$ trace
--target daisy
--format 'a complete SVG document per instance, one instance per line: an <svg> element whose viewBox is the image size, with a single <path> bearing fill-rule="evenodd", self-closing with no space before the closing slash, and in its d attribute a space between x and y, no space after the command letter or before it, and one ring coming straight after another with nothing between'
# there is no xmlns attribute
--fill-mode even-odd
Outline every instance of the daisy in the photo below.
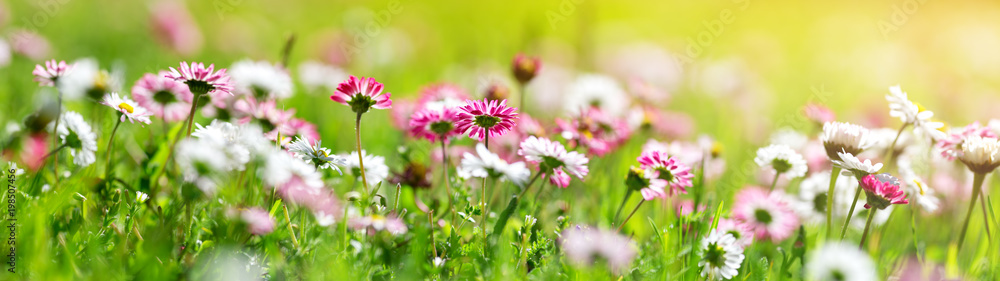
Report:
<svg viewBox="0 0 1000 281"><path fill-rule="evenodd" d="M772 184L772 190L777 182L778 177L782 174L786 174L790 178L796 178L804 176L806 174L808 167L804 158L787 145L773 144L772 145L758 149L756 156L754 160L759 166L771 168L775 174L774 182Z"/></svg>
<svg viewBox="0 0 1000 281"><path fill-rule="evenodd" d="M937 143L937 147L941 150L941 155L949 160L953 160L962 153L962 145L966 137L973 136L979 136L985 138L998 138L997 134L989 127L980 126L979 122L974 122L961 129L954 132L948 135Z"/></svg>
<svg viewBox="0 0 1000 281"><path fill-rule="evenodd" d="M735 239L737 244L743 247L747 247L752 244L754 237L752 229L733 219L725 218L720 218L715 230L721 234L727 234L733 236Z"/></svg>
<svg viewBox="0 0 1000 281"><path fill-rule="evenodd" d="M518 117L517 109L506 105L507 100L503 100L498 103L496 100L490 101L483 99L482 101L476 100L467 100L466 105L459 108L460 110L456 130L463 133L467 133L471 138L477 138L480 142L489 137L498 137L505 134L516 126L515 121Z"/></svg>
<svg viewBox="0 0 1000 281"><path fill-rule="evenodd" d="M940 200L935 195L934 189L929 187L925 181L919 177L913 169L909 155L905 154L898 158L897 163L901 181L904 186L907 197L912 199L920 208L929 212L934 212L940 207Z"/></svg>
<svg viewBox="0 0 1000 281"><path fill-rule="evenodd" d="M363 77L359 78L352 75L346 80L341 82L332 96L331 99L336 102L351 106L352 111L360 115L372 108L379 109L391 108L392 104L391 98L391 93L386 92L383 96L383 84L370 77Z"/></svg>
<svg viewBox="0 0 1000 281"><path fill-rule="evenodd" d="M886 99L889 103L890 109L890 116L899 118L903 122L903 126L914 125L914 133L921 136L928 137L933 140L938 140L946 137L945 133L939 130L945 125L940 122L936 122L931 120L934 114L933 112L925 109L909 100L907 94L901 90L900 85L896 85L889 88L890 94L886 95Z"/></svg>
<svg viewBox="0 0 1000 281"><path fill-rule="evenodd" d="M797 211L804 222L820 224L825 223L825 214L830 203L828 195L831 172L820 172L814 173L802 181L799 187L798 199L795 205ZM838 173L833 192L831 218L842 218L846 216L851 205L853 196L858 188L858 181L853 178Z"/></svg>
<svg viewBox="0 0 1000 281"><path fill-rule="evenodd" d="M1000 166L1000 141L996 138L976 136L970 136L964 138L961 152L957 158L966 165L969 169L975 173L980 173L985 174L993 171L998 166Z"/></svg>
<svg viewBox="0 0 1000 281"><path fill-rule="evenodd" d="M184 56L190 56L196 54L200 49L204 39L194 18L185 6L184 2L176 1L154 1L149 7L149 24L155 37L159 43Z"/></svg>
<svg viewBox="0 0 1000 281"><path fill-rule="evenodd" d="M742 223L753 231L755 239L769 239L774 242L778 242L792 235L794 231L799 225L799 220L791 208L780 193L770 193L764 190L755 188L745 188L736 195L736 201L732 211L735 219Z"/></svg>
<svg viewBox="0 0 1000 281"><path fill-rule="evenodd" d="M36 65L32 73L35 76L34 81L39 83L40 86L55 86L59 78L64 76L73 68L73 64L68 64L64 61L49 60L45 62L44 67L41 65Z"/></svg>
<svg viewBox="0 0 1000 281"><path fill-rule="evenodd" d="M444 83L434 84L425 87L421 90L417 105L418 108L425 108L434 109L449 108L456 109L466 104L465 101L470 99L467 93L461 88L455 85Z"/></svg>
<svg viewBox="0 0 1000 281"><path fill-rule="evenodd" d="M840 160L838 153L845 152L853 155L857 155L873 145L873 140L869 138L869 130L861 126L844 122L827 122L823 124L823 132L820 137L828 156L832 160Z"/></svg>
<svg viewBox="0 0 1000 281"><path fill-rule="evenodd" d="M174 80L163 77L168 73L162 72L159 75L150 73L146 74L136 82L132 89L132 98L141 106L147 109L154 115L163 119L167 122L175 122L183 120L187 118L189 108L194 96L189 90L187 86Z"/></svg>
<svg viewBox="0 0 1000 281"><path fill-rule="evenodd" d="M529 57L522 54L517 54L512 61L512 72L514 77L522 84L526 84L533 79L541 68L541 60L537 57Z"/></svg>
<svg viewBox="0 0 1000 281"><path fill-rule="evenodd" d="M221 69L216 72L213 63L206 68L203 63L193 63L181 62L179 69L169 67L170 73L165 74L164 77L185 83L189 88L192 93L198 96L214 92L217 92L231 95L234 87L230 80L230 76L226 74L226 69Z"/></svg>
<svg viewBox="0 0 1000 281"><path fill-rule="evenodd" d="M120 122L124 122L127 118L132 124L136 121L147 124L151 123L150 117L153 114L145 108L141 106L136 102L126 97L119 96L118 93L112 93L105 95L101 104L108 106L120 112L121 113Z"/></svg>
<svg viewBox="0 0 1000 281"><path fill-rule="evenodd" d="M345 167L356 177L360 177L363 175L365 180L368 182L377 183L384 181L389 175L389 169L385 162L385 158L381 156L371 155L364 151L360 152L364 160L364 172L361 171L358 152L354 151L347 155L340 155L347 160Z"/></svg>
<svg viewBox="0 0 1000 281"><path fill-rule="evenodd" d="M577 225L568 228L560 234L559 242L562 251L571 263L583 266L589 266L600 260L605 261L610 270L617 273L624 272L631 264L637 255L637 249L634 243L627 237L612 231L595 229Z"/></svg>
<svg viewBox="0 0 1000 281"><path fill-rule="evenodd" d="M712 230L708 236L702 240L701 250L702 252L702 260L698 262L698 266L703 268L700 276L705 277L711 280L727 280L731 279L738 274L738 270L745 257L743 253L743 248L732 234Z"/></svg>
<svg viewBox="0 0 1000 281"><path fill-rule="evenodd" d="M372 231L368 233L374 234L375 232L384 231L394 235L401 235L406 233L408 229L403 221L394 215L386 216L374 214L369 216L359 217L352 218L348 220L348 225L355 230L359 230Z"/></svg>
<svg viewBox="0 0 1000 281"><path fill-rule="evenodd" d="M835 166L843 169L842 174L848 176L854 176L860 179L860 178L870 174L878 173L883 165L882 163L878 163L872 164L871 160L867 159L862 162L860 159L849 153L839 152L837 158L842 160L832 160Z"/></svg>
<svg viewBox="0 0 1000 281"><path fill-rule="evenodd" d="M583 155L575 151L568 152L562 144L545 138L539 138L534 136L530 136L521 143L517 154L522 156L530 163L538 165L540 172L546 175L551 175L549 179L551 183L557 186L565 188L569 185L570 177L568 173L582 180L588 174L589 170L587 164L589 160Z"/></svg>
<svg viewBox="0 0 1000 281"><path fill-rule="evenodd" d="M261 99L283 99L291 97L293 88L292 79L286 70L265 61L253 61L248 59L235 62L229 69L229 75L232 80L235 92L239 94L254 96Z"/></svg>
<svg viewBox="0 0 1000 281"><path fill-rule="evenodd" d="M586 74L578 77L568 87L564 102L564 108L568 113L575 114L583 112L587 109L593 107L598 108L612 116L620 117L628 110L629 100L628 96L619 83L612 78L608 76L593 74Z"/></svg>
<svg viewBox="0 0 1000 281"><path fill-rule="evenodd" d="M293 117L296 110L292 109L284 110L278 108L277 101L273 100L267 100L259 103L254 97L246 97L248 98L237 100L233 107L235 115L239 118L239 124L257 123L265 132L265 136L270 140L277 141L279 136L290 136L296 132L288 124Z"/></svg>
<svg viewBox="0 0 1000 281"><path fill-rule="evenodd" d="M573 119L566 121L558 118L555 120L558 127L558 131L563 138L568 140L568 144L574 147L580 146L586 148L589 154L600 156L607 154L624 143L630 137L632 132L626 120L613 117L596 108L592 107L584 110Z"/></svg>
<svg viewBox="0 0 1000 281"><path fill-rule="evenodd" d="M900 183L898 179L886 173L880 174L870 174L863 177L860 183L866 194L867 202L864 208L870 208L874 207L881 210L886 208L891 204L908 204L905 194L900 186Z"/></svg>
<svg viewBox="0 0 1000 281"><path fill-rule="evenodd" d="M247 231L254 235L265 235L271 233L275 228L275 221L266 210L256 207L252 208L242 209L239 216L242 221L247 224Z"/></svg>
<svg viewBox="0 0 1000 281"><path fill-rule="evenodd" d="M664 152L660 151L645 151L636 159L640 164L639 168L644 170L644 174L650 183L648 188L643 188L640 192L645 200L651 200L655 198L665 198L669 195L674 195L680 193L687 193L686 188L692 186L694 175L690 172L690 168Z"/></svg>
<svg viewBox="0 0 1000 281"><path fill-rule="evenodd" d="M218 174L227 170L227 167L231 166L230 159L226 153L225 148L218 143L207 139L196 139L189 138L180 140L176 145L176 150L174 159L182 171L183 177L186 182L192 183L204 193L210 196L215 194L218 186Z"/></svg>
<svg viewBox="0 0 1000 281"><path fill-rule="evenodd" d="M836 120L836 116L834 112L830 109L822 105L813 103L809 103L804 107L803 112L806 117L816 123L823 124Z"/></svg>
<svg viewBox="0 0 1000 281"><path fill-rule="evenodd" d="M348 160L338 155L330 155L330 150L322 146L321 141L316 140L314 144L310 144L308 140L298 136L295 141L291 142L287 147L289 151L294 153L298 157L304 161L311 163L318 169L331 169L343 174L339 167L340 166L346 166Z"/></svg>
<svg viewBox="0 0 1000 281"><path fill-rule="evenodd" d="M409 133L413 136L419 138L425 138L433 143L440 141L444 142L454 136L461 135L462 131L456 130L456 124L458 120L459 114L458 110L450 107L442 107L437 109L429 108L425 108L412 115L409 124Z"/></svg>
<svg viewBox="0 0 1000 281"><path fill-rule="evenodd" d="M848 280L859 281L873 281L877 280L875 264L870 256L856 247L844 243L832 242L825 244L820 248L811 254L805 267L806 274L809 280L828 281Z"/></svg>
<svg viewBox="0 0 1000 281"><path fill-rule="evenodd" d="M100 69L97 61L92 58L85 58L73 62L72 69L59 78L56 85L64 96L69 99L77 99L83 97L88 97L94 100L100 100L105 94L119 91L123 83L122 80L124 75L120 69L110 72Z"/></svg>
<svg viewBox="0 0 1000 281"><path fill-rule="evenodd" d="M242 171L255 155L262 155L273 146L264 136L260 128L254 125L236 125L228 122L224 122L217 120L213 120L207 127L200 124L194 124L198 128L191 136L211 142L215 146L221 149L228 161L223 169L226 171Z"/></svg>
<svg viewBox="0 0 1000 281"><path fill-rule="evenodd" d="M527 168L524 162L509 163L487 149L484 144L479 143L476 148L477 156L470 153L464 153L461 164L457 170L459 177L467 179L472 177L483 178L498 178L502 180L510 181L519 186L523 186L527 182L530 172Z"/></svg>
<svg viewBox="0 0 1000 281"><path fill-rule="evenodd" d="M97 146L96 140L97 136L92 130L90 125L84 121L83 117L79 113L71 111L66 111L63 115L56 131L63 147L69 149L71 154L74 158L74 164L82 167L86 167L95 162Z"/></svg>
<svg viewBox="0 0 1000 281"><path fill-rule="evenodd" d="M309 208L315 212L323 211L325 213L333 214L337 210L329 208L331 200L335 200L325 188L321 174L317 172L314 166L290 155L284 151L273 149L266 154L265 164L259 167L257 172L268 186L274 188L276 193L286 201Z"/></svg>

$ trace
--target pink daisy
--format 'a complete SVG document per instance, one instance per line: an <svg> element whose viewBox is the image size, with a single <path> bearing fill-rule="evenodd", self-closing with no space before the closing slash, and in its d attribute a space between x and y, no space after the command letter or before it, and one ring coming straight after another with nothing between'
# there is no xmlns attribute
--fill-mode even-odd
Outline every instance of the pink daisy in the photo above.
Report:
<svg viewBox="0 0 1000 281"><path fill-rule="evenodd" d="M569 140L569 144L575 147L581 146L587 149L590 154L601 156L610 152L625 142L631 136L631 130L626 120L613 117L605 113L601 110L595 107L589 107L582 112L572 120L565 121L560 119L556 119L558 130L564 139Z"/></svg>
<svg viewBox="0 0 1000 281"><path fill-rule="evenodd" d="M898 179L886 173L881 174L870 174L862 178L860 183L866 194L866 201L865 208L870 208L874 207L878 209L884 209L892 204L909 204L904 191L901 187Z"/></svg>
<svg viewBox="0 0 1000 281"><path fill-rule="evenodd" d="M48 56L51 50L51 47L49 41L41 35L35 32L24 29L19 29L11 32L9 36L11 51L23 55L33 60L42 60Z"/></svg>
<svg viewBox="0 0 1000 281"><path fill-rule="evenodd" d="M589 172L587 165L589 160L582 154L575 151L568 152L561 143L544 138L540 138L532 136L520 143L520 149L517 153L522 156L530 163L537 165L543 175L552 175L548 178L552 184L563 188L568 187L570 180L569 173L582 180Z"/></svg>
<svg viewBox="0 0 1000 281"><path fill-rule="evenodd" d="M368 232L368 233L373 235L375 232L382 231L390 232L390 234L397 235L405 234L407 232L407 228L404 222L399 218L393 215L385 216L375 214L370 216L350 218L347 225L356 230L373 230Z"/></svg>
<svg viewBox="0 0 1000 281"><path fill-rule="evenodd" d="M266 210L255 207L254 208L244 209L240 211L240 219L247 224L248 232L255 235L265 235L271 233L275 227L275 221Z"/></svg>
<svg viewBox="0 0 1000 281"><path fill-rule="evenodd" d="M64 61L59 61L51 60L45 62L45 66L40 65L36 65L32 73L35 76L34 81L38 82L40 86L54 86L59 77L65 76L68 71L72 69L73 64L68 64Z"/></svg>
<svg viewBox="0 0 1000 281"><path fill-rule="evenodd" d="M193 95L185 84L179 82L165 77L166 73L162 71L159 75L148 73L138 80L132 88L132 98L141 106L147 109L156 116L162 118L167 122L173 122L185 120L189 112L190 104L193 99Z"/></svg>
<svg viewBox="0 0 1000 281"><path fill-rule="evenodd" d="M202 35L198 27L193 18L181 1L158 1L150 6L151 15L150 20L150 25L157 41L176 52L183 55L188 55L193 54L200 49L203 41Z"/></svg>
<svg viewBox="0 0 1000 281"><path fill-rule="evenodd" d="M226 69L222 69L215 71L213 63L206 68L203 63L193 63L181 62L179 70L172 67L169 68L170 72L163 76L174 80L181 81L187 85L192 93L197 94L206 94L216 92L232 95L233 85L229 77L226 73Z"/></svg>
<svg viewBox="0 0 1000 281"><path fill-rule="evenodd" d="M966 137L975 136L979 136L985 138L997 138L997 135L988 127L981 126L979 122L975 122L964 127L961 131L950 134L938 142L937 146L941 151L941 155L949 160L953 160L962 153L962 145Z"/></svg>
<svg viewBox="0 0 1000 281"><path fill-rule="evenodd" d="M640 192L645 200L651 200L658 197L665 198L669 195L674 195L678 193L686 193L686 187L691 187L694 175L690 172L690 168L670 156L666 153L661 151L648 151L642 153L637 159L640 164L640 169L645 170L645 176L649 181L649 187L643 188Z"/></svg>
<svg viewBox="0 0 1000 281"><path fill-rule="evenodd" d="M287 123L292 119L295 109L283 110L277 108L276 101L272 100L261 102L257 102L255 98L251 97L246 98L238 101L234 105L234 109L240 119L239 124L246 124L255 121L260 125L267 138L274 141L278 140L279 135L283 138L292 136L296 133Z"/></svg>
<svg viewBox="0 0 1000 281"><path fill-rule="evenodd" d="M420 93L420 96L417 102L419 108L431 108L435 109L444 107L453 108L457 108L465 105L465 101L470 99L467 93L461 88L456 85L444 83L430 85L423 88Z"/></svg>
<svg viewBox="0 0 1000 281"><path fill-rule="evenodd" d="M798 218L781 193L769 193L768 191L758 188L745 188L736 195L736 202L732 210L734 218L752 231L754 234L755 239L761 240L768 239L772 241L777 242L791 236L799 224Z"/></svg>
<svg viewBox="0 0 1000 281"><path fill-rule="evenodd" d="M122 114L120 118L120 122L124 122L127 118L133 124L135 120L141 123L150 124L151 122L150 118L153 114L145 108L141 106L136 102L126 97L121 96L117 93L110 93L105 95L100 103L118 111Z"/></svg>
<svg viewBox="0 0 1000 281"><path fill-rule="evenodd" d="M503 100L498 103L496 100L490 101L483 99L482 101L476 100L467 100L465 106L460 107L459 119L456 125L459 132L467 132L470 137L483 141L487 137L497 137L505 134L509 131L514 128L518 114L515 108L506 105L507 100Z"/></svg>
<svg viewBox="0 0 1000 281"><path fill-rule="evenodd" d="M391 108L392 104L391 98L391 93L386 92L383 96L383 84L370 77L363 77L359 78L352 75L345 81L340 83L331 98L334 101L350 106L355 113L361 114L367 112L370 108L381 109Z"/></svg>
<svg viewBox="0 0 1000 281"><path fill-rule="evenodd" d="M717 225L716 230L723 233L727 233L733 235L737 242L741 245L745 247L751 245L754 236L753 232L750 228L743 224L735 220L727 218L720 218Z"/></svg>
<svg viewBox="0 0 1000 281"><path fill-rule="evenodd" d="M809 103L803 108L803 112L806 117L811 120L819 124L823 124L828 122L832 122L836 120L835 113L830 109L822 105L813 103Z"/></svg>
<svg viewBox="0 0 1000 281"><path fill-rule="evenodd" d="M409 133L416 138L425 138L433 143L439 141L446 141L451 137L461 134L461 131L456 130L456 124L459 114L457 110L449 107L444 107L439 109L425 108L419 111L413 115L409 122Z"/></svg>
<svg viewBox="0 0 1000 281"><path fill-rule="evenodd" d="M302 119L296 118L291 118L286 124L286 126L291 133L286 139L293 139L296 137L301 137L311 143L319 140L320 136L317 129L316 125Z"/></svg>

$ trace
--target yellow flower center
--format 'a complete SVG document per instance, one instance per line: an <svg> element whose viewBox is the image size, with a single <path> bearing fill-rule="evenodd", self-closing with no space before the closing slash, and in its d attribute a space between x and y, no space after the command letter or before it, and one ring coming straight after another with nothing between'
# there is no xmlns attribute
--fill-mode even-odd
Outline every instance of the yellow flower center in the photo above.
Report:
<svg viewBox="0 0 1000 281"><path fill-rule="evenodd" d="M912 181L915 183L919 190L920 195L925 195L925 193L923 185L921 182L915 179Z"/></svg>
<svg viewBox="0 0 1000 281"><path fill-rule="evenodd" d="M918 109L918 112L923 112L927 110L925 107L918 103L913 102L915 103L913 104L916 105Z"/></svg>
<svg viewBox="0 0 1000 281"><path fill-rule="evenodd" d="M118 105L118 108L126 111L131 114L134 110L134 108L128 104L123 102Z"/></svg>

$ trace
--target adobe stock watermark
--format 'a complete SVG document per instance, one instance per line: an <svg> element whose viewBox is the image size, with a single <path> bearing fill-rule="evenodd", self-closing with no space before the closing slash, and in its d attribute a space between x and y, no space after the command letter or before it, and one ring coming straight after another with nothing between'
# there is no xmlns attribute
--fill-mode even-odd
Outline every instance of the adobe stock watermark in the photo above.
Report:
<svg viewBox="0 0 1000 281"><path fill-rule="evenodd" d="M897 3L892 6L892 11L887 19L880 20L876 23L877 27L884 38L888 38L888 35L899 30L904 25L909 21L910 17L919 11L919 9L929 0L905 0L901 3Z"/></svg>
<svg viewBox="0 0 1000 281"><path fill-rule="evenodd" d="M750 6L751 0L732 0L732 4L736 4L736 8L728 8L721 10L715 19L701 21L704 28L693 37L690 36L686 38L687 45L684 49L683 55L679 56L675 56L679 61L678 65L684 66L692 63L714 44L715 40L722 36L728 26L734 23L737 19L737 12L746 11Z"/></svg>
<svg viewBox="0 0 1000 281"><path fill-rule="evenodd" d="M237 6L243 4L245 0L214 0L213 5L220 20L224 20L225 14L229 13L235 10Z"/></svg>
<svg viewBox="0 0 1000 281"><path fill-rule="evenodd" d="M20 18L21 28L28 32L18 32L12 40L15 41L25 40L24 36L30 36L29 33L38 34L37 30L48 25L53 17L55 17L70 0L45 0L33 2L40 10L28 16Z"/></svg>
<svg viewBox="0 0 1000 281"><path fill-rule="evenodd" d="M568 17L572 15L577 9L578 5L584 2L584 0L562 0L558 6L558 9L550 9L546 11L546 17L550 25L553 30L557 29L558 23L566 21Z"/></svg>
<svg viewBox="0 0 1000 281"><path fill-rule="evenodd" d="M386 27L390 24L394 17L403 11L403 6L400 0L393 0L388 2L385 8L375 12L373 18L361 27L356 29L347 31L351 38L345 41L340 47L345 58L349 61L363 49L367 47L373 40L381 34Z"/></svg>

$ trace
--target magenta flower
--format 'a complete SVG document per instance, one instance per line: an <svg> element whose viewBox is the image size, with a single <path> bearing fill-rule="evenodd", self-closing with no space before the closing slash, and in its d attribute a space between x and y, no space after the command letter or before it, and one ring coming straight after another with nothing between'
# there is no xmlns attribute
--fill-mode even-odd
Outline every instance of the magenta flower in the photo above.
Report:
<svg viewBox="0 0 1000 281"><path fill-rule="evenodd" d="M72 69L73 64L68 64L64 61L59 61L51 60L45 62L45 66L40 65L36 65L32 73L35 76L34 81L39 83L40 86L55 86L56 81L61 77L65 75L68 71Z"/></svg>
<svg viewBox="0 0 1000 281"><path fill-rule="evenodd" d="M691 187L694 175L690 172L690 168L683 164L666 153L661 151L648 151L642 153L637 159L640 164L640 169L644 170L645 177L649 180L649 187L639 190L645 200L651 200L658 197L665 198L669 195L674 195L678 193L686 193L686 187Z"/></svg>
<svg viewBox="0 0 1000 281"><path fill-rule="evenodd" d="M898 179L886 173L881 174L870 174L862 178L860 182L862 187L866 193L867 202L864 208L870 208L874 207L881 210L892 204L909 204L904 191L901 187Z"/></svg>
<svg viewBox="0 0 1000 281"><path fill-rule="evenodd" d="M736 195L736 201L732 210L734 219L735 219L754 233L754 238L760 240L769 239L776 242L784 239L792 235L794 231L799 225L799 220L782 193L776 192L772 193L759 188L745 188Z"/></svg>
<svg viewBox="0 0 1000 281"><path fill-rule="evenodd" d="M512 62L512 72L516 79L522 84L529 82L536 76L542 65L541 60L537 57L529 57L522 54L517 54Z"/></svg>
<svg viewBox="0 0 1000 281"><path fill-rule="evenodd" d="M132 98L141 106L147 109L156 116L162 118L167 122L173 122L185 120L189 112L190 103L193 101L193 95L185 84L165 77L167 73L161 72L159 75L148 73L138 80L132 88Z"/></svg>
<svg viewBox="0 0 1000 281"><path fill-rule="evenodd" d="M459 114L457 110L449 107L445 107L438 109L424 108L413 115L409 122L409 133L416 138L425 138L433 143L439 141L446 141L453 136L460 135L461 131L456 130L456 125Z"/></svg>
<svg viewBox="0 0 1000 281"><path fill-rule="evenodd" d="M457 123L457 130L460 132L466 132L471 137L482 141L487 137L498 137L503 135L514 128L518 114L515 108L506 105L507 100L503 100L498 103L496 100L490 101L484 99L482 100L467 100L465 106L460 107L459 120Z"/></svg>
<svg viewBox="0 0 1000 281"><path fill-rule="evenodd" d="M568 144L572 147L583 147L587 149L589 154L600 156L607 154L625 142L631 136L631 130L626 120L620 119L607 114L595 107L589 107L582 112L572 120L565 121L557 118L558 133L568 140Z"/></svg>
<svg viewBox="0 0 1000 281"><path fill-rule="evenodd" d="M179 70L172 67L169 68L170 72L163 77L181 81L187 85L192 93L200 95L215 92L225 93L231 95L234 87L229 77L226 73L226 69L222 69L215 71L213 63L206 68L203 63L193 63L181 62Z"/></svg>
<svg viewBox="0 0 1000 281"><path fill-rule="evenodd" d="M937 144L937 146L941 151L941 155L949 160L953 160L962 153L962 145L966 137L977 136L985 138L997 138L998 136L988 127L981 126L978 121L968 125L960 132L953 133L940 140Z"/></svg>
<svg viewBox="0 0 1000 281"><path fill-rule="evenodd" d="M359 78L352 75L345 81L340 83L331 98L334 101L350 106L355 113L362 114L372 108L379 109L391 108L392 104L391 98L391 93L386 93L382 96L383 88L383 84L370 77L363 77Z"/></svg>

